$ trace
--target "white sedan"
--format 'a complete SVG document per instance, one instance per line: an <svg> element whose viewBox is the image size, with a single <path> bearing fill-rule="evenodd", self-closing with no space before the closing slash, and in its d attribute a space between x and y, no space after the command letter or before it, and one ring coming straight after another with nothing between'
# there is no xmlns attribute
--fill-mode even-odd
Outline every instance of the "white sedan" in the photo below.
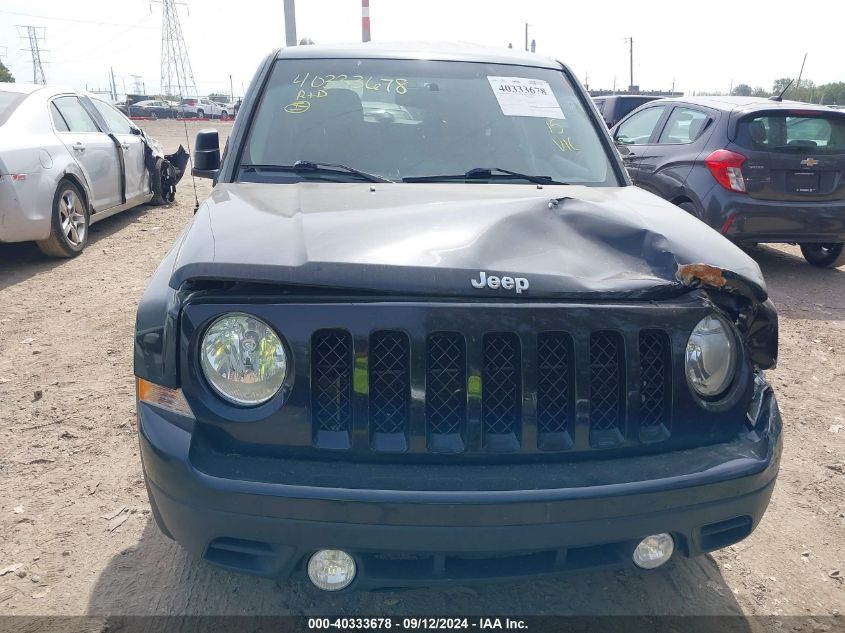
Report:
<svg viewBox="0 0 845 633"><path fill-rule="evenodd" d="M95 96L55 87L0 82L0 242L35 241L46 255L58 257L74 257L88 244L90 224L143 203L163 204L173 200L176 185L187 163L187 154L181 146L175 154L165 156L159 144L148 137L113 106Z"/></svg>

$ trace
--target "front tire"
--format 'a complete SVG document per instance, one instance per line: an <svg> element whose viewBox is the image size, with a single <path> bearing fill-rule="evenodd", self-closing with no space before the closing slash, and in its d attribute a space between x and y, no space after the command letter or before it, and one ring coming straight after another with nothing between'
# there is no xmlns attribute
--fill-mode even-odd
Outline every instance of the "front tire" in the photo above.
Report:
<svg viewBox="0 0 845 633"><path fill-rule="evenodd" d="M46 256L61 258L70 258L79 255L87 245L89 236L90 214L85 198L77 186L68 180L61 180L54 197L50 236L45 240L36 242L39 248Z"/></svg>
<svg viewBox="0 0 845 633"><path fill-rule="evenodd" d="M800 244L801 253L809 264L817 267L828 268L836 268L845 265L845 243Z"/></svg>
<svg viewBox="0 0 845 633"><path fill-rule="evenodd" d="M197 112L197 118L200 119L204 118L205 115L204 110L200 109L198 109Z"/></svg>
<svg viewBox="0 0 845 633"><path fill-rule="evenodd" d="M164 191L164 178L165 174L163 172L166 168L164 159L157 157L155 164L155 170L151 177L151 188L153 193L153 197L150 201L151 205L159 206L173 202L169 193Z"/></svg>

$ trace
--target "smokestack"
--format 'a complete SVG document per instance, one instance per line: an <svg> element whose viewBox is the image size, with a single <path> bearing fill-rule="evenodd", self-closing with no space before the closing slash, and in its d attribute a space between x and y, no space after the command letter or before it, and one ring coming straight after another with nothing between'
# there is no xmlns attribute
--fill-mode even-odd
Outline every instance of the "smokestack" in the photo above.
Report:
<svg viewBox="0 0 845 633"><path fill-rule="evenodd" d="M362 0L362 42L368 42L371 40L370 23L369 0Z"/></svg>

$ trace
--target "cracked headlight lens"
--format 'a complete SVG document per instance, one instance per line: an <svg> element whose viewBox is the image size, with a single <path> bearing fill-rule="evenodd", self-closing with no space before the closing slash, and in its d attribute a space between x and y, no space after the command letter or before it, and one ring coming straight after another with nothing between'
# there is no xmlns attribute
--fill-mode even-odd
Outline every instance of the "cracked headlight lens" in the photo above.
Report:
<svg viewBox="0 0 845 633"><path fill-rule="evenodd" d="M207 330L201 343L200 358L203 374L216 393L229 402L245 406L255 406L266 402L277 394L285 380L288 369L288 358L282 341L272 328L259 318L243 313L230 313L217 318Z"/></svg>
<svg viewBox="0 0 845 633"><path fill-rule="evenodd" d="M704 398L713 399L725 393L732 382L736 371L737 361L737 342L730 325L718 316L711 315L702 319L693 330L687 343L685 355L685 365L688 381L695 392Z"/></svg>

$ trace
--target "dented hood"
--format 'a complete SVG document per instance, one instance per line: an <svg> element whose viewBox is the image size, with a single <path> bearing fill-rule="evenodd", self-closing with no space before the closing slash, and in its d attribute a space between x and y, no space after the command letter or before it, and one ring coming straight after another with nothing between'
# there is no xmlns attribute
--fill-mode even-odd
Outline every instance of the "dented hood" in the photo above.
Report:
<svg viewBox="0 0 845 633"><path fill-rule="evenodd" d="M678 208L636 187L604 188L499 184L428 184L305 183L290 185L242 183L218 183L184 236L174 263L170 285L176 289L189 280L232 280L289 284L390 294L480 297L561 298L654 298L678 294L702 283L740 292L760 302L766 298L765 282L756 263L728 240ZM514 288L477 288L470 282L483 272L490 275L526 278L530 288L517 295ZM708 264L705 281L687 264Z"/></svg>

